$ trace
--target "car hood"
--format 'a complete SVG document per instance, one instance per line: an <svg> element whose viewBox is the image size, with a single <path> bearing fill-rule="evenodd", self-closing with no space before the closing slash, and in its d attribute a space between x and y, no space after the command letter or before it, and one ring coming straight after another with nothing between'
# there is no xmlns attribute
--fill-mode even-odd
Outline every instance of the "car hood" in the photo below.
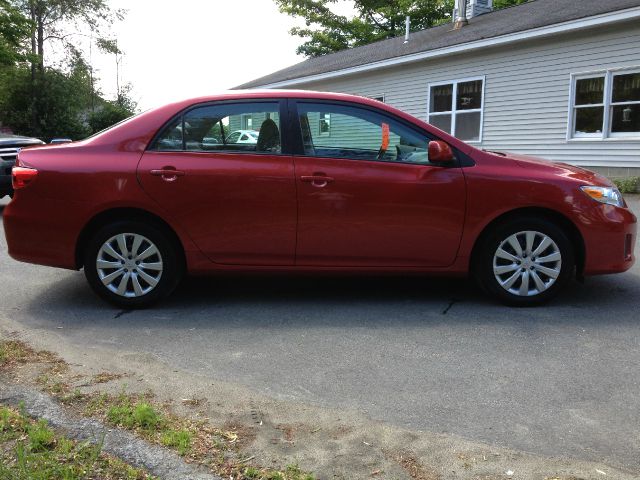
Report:
<svg viewBox="0 0 640 480"><path fill-rule="evenodd" d="M528 170L543 171L552 174L584 182L587 184L595 185L612 186L611 181L599 174L584 168L560 162L555 162L537 157L507 152L488 152L494 155L514 161L517 165Z"/></svg>
<svg viewBox="0 0 640 480"><path fill-rule="evenodd" d="M0 148L23 147L37 145L41 145L45 143L43 141L36 138L24 137L12 135L0 135Z"/></svg>

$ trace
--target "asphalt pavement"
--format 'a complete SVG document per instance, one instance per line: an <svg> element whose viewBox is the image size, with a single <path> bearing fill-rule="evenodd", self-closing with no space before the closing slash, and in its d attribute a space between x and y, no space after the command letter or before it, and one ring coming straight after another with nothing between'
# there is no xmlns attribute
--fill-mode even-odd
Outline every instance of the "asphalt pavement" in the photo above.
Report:
<svg viewBox="0 0 640 480"><path fill-rule="evenodd" d="M435 278L308 278L270 277L187 279L172 298L156 308L144 311L119 311L101 302L87 287L83 274L18 263L7 257L4 232L0 230L0 316L16 320L30 330L55 333L79 348L103 347L118 351L142 351L185 371L247 386L261 394L324 406L359 409L373 418L406 428L456 434L474 440L546 455L570 456L640 471L640 265L623 274L589 278L584 286L576 282L552 304L541 308L519 309L503 307L482 296L469 281ZM630 201L637 215L640 211L638 197Z"/></svg>

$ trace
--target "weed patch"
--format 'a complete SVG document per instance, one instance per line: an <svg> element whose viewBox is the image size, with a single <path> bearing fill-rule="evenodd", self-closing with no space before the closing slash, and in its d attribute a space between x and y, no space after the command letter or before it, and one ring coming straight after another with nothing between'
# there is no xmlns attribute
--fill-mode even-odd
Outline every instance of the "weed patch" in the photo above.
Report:
<svg viewBox="0 0 640 480"><path fill-rule="evenodd" d="M640 185L640 177L628 177L630 178L616 179L613 180L614 183L620 191L620 192L624 194L628 194L637 193Z"/></svg>
<svg viewBox="0 0 640 480"><path fill-rule="evenodd" d="M16 410L0 406L0 478L15 479L36 479L51 480L64 479L75 480L99 478L106 480L126 479L131 480L146 480L154 478L147 473L101 452L101 445L93 445L86 443L77 443L58 435L48 427L44 420L36 421L30 419L23 413Z"/></svg>

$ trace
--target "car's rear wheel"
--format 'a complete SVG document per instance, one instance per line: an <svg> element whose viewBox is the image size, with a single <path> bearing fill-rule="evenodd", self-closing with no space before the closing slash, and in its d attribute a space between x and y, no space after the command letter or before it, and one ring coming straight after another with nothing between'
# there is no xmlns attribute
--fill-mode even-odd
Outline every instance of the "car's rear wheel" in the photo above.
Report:
<svg viewBox="0 0 640 480"><path fill-rule="evenodd" d="M504 303L515 306L533 306L547 301L556 296L570 280L575 268L575 259L572 245L564 230L551 221L541 218L532 217L514 220L497 226L485 236L478 254L475 276L483 289Z"/></svg>
<svg viewBox="0 0 640 480"><path fill-rule="evenodd" d="M179 283L182 271L175 246L165 231L155 226L140 222L124 221L108 225L97 232L90 240L85 251L84 264L85 275L93 290L104 299L121 308L143 308L153 304L170 294Z"/></svg>

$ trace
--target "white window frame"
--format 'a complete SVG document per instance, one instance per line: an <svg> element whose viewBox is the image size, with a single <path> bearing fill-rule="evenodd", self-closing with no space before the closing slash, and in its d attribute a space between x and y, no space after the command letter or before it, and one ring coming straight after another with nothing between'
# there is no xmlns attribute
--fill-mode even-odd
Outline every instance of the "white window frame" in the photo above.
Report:
<svg viewBox="0 0 640 480"><path fill-rule="evenodd" d="M241 130L253 130L253 117L251 113L247 113L249 114L242 114L240 115L241 119ZM251 127L249 127L248 122L247 120L251 120Z"/></svg>
<svg viewBox="0 0 640 480"><path fill-rule="evenodd" d="M640 73L640 66L598 70L589 72L574 73L570 74L569 106L567 124L567 141L600 141L623 140L640 140L640 132L611 132L611 116L613 107L619 105L637 104L640 105L640 101L626 102L612 102L613 90L613 81L615 76L620 75ZM590 105L576 106L575 101L576 85L578 80L594 78L604 77L604 94L603 103ZM604 107L603 120L603 130L599 133L575 133L575 110L586 107Z"/></svg>
<svg viewBox="0 0 640 480"><path fill-rule="evenodd" d="M452 119L451 134L455 138L457 118L457 113L480 113L480 124L479 139L470 141L464 140L467 143L475 145L481 144L483 140L484 118L485 95L486 87L486 75L431 83L428 84L427 113L427 123L430 123L431 116L451 115ZM479 109L457 110L457 98L458 84L473 81L482 81L482 92L481 105ZM431 89L435 87L453 84L452 105L452 111L430 113L431 101Z"/></svg>
<svg viewBox="0 0 640 480"><path fill-rule="evenodd" d="M319 117L318 126L318 137L331 137L331 113L327 112L318 112L320 113ZM322 118L324 117L322 116L328 116L328 127L329 127L328 131L324 132L322 130L322 121L326 121L327 117Z"/></svg>

